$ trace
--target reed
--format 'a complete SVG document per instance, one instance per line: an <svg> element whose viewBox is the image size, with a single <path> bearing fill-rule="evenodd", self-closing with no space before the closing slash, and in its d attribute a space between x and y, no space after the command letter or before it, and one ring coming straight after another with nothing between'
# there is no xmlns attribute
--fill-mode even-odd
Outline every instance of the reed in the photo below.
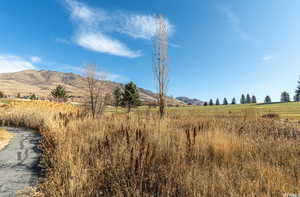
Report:
<svg viewBox="0 0 300 197"><path fill-rule="evenodd" d="M160 119L159 114L151 111L139 111L129 114L118 113L105 115L100 119L90 119L82 115L79 109L68 106L59 107L60 104L35 103L30 105L18 104L9 106L0 116L3 124L9 123L38 129L44 136L42 146L44 150L42 164L44 166L46 179L36 187L36 196L135 196L277 196L281 196L285 193L300 193L300 133L298 124L292 124L275 119L262 117L254 112L244 112L238 115L214 115L206 116L195 110L169 110L164 119Z"/></svg>

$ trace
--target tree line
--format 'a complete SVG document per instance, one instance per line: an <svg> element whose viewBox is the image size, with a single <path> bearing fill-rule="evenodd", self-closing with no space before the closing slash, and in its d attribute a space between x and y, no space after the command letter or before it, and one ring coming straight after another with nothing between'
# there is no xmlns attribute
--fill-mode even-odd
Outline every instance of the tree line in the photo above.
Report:
<svg viewBox="0 0 300 197"><path fill-rule="evenodd" d="M241 105L242 104L246 104L255 103L257 102L256 97L255 95L251 96L248 94L245 96L243 93L240 100ZM209 102L205 102L204 105L205 106L211 105L209 106L216 105L221 105L220 100L217 98L215 102L211 98ZM227 98L224 98L222 103L223 105L227 105L231 104L232 105L237 104L236 98L235 97L233 98L232 99L230 103L228 102Z"/></svg>
<svg viewBox="0 0 300 197"><path fill-rule="evenodd" d="M255 95L251 96L248 93L245 97L245 94L242 94L240 100L240 104L246 104L257 103L257 100ZM280 98L280 102L291 102L290 94L286 91L285 91L281 93ZM300 100L300 80L298 81L297 82L297 87L295 91L294 100L295 102L299 102ZM221 105L219 100L218 97L214 103L213 99L210 99L209 102L204 102L204 106ZM264 103L269 104L267 103L272 103L271 97L268 95L267 95L264 100ZM228 105L229 103L226 97L225 99L224 97L222 105ZM235 105L233 104L237 104L236 99L234 98L232 98L232 100L230 104Z"/></svg>

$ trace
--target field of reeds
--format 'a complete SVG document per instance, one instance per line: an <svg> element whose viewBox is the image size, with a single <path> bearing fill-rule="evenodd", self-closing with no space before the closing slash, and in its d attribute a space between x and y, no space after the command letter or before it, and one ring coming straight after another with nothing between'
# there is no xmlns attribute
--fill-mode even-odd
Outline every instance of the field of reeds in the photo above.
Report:
<svg viewBox="0 0 300 197"><path fill-rule="evenodd" d="M75 106L37 101L12 103L7 106L0 108L1 125L21 126L35 129L42 133L43 139L41 146L43 150L43 157L41 163L44 169L44 179L37 187L33 195L40 196L86 197L107 196L126 196L130 197L149 196L196 196L233 196L283 196L287 194L300 194L300 124L295 122L291 123L275 118L262 116L254 111L247 111L231 114L211 114L207 116L196 109L182 110L181 109L168 111L166 117L161 120L156 112L152 110L136 111L131 113L105 114L100 118L94 120L86 117Z"/></svg>

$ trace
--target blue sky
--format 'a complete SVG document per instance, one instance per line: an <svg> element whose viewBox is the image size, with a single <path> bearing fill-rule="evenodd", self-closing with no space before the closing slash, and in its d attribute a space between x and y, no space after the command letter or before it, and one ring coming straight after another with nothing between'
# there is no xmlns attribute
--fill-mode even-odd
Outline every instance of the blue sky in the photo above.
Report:
<svg viewBox="0 0 300 197"><path fill-rule="evenodd" d="M155 90L152 68L152 52L153 44L152 39L155 34L153 14L163 13L171 31L169 41L170 71L170 80L169 95L176 96L186 96L206 100L226 97L230 99L234 96L239 100L241 93L255 94L261 102L266 95L271 96L274 101L278 100L282 91L287 91L293 94L300 71L300 0L254 0L250 1L230 0L163 0L126 0L42 0L11 0L0 2L0 72L12 72L27 69L47 69L68 72L80 73L83 66L88 63L95 63L106 73L109 79L123 83L131 80L146 89Z"/></svg>

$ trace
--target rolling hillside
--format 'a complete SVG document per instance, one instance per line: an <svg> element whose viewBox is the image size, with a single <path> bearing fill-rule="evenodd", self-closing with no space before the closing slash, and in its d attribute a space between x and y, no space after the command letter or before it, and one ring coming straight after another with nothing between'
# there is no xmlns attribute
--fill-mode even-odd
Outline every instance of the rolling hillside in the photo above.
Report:
<svg viewBox="0 0 300 197"><path fill-rule="evenodd" d="M201 106L205 103L203 101L193 98L195 99L192 99L187 97L181 96L183 97L176 97L176 99L181 101L189 105L194 105Z"/></svg>
<svg viewBox="0 0 300 197"><path fill-rule="evenodd" d="M81 76L76 74L44 70L39 71L33 70L27 70L23 71L14 73L6 73L0 74L0 91L4 92L5 95L16 96L19 92L23 96L27 96L33 93L39 97L43 97L47 98L51 89L55 88L58 84L64 85L69 92L69 94L73 96L79 100L87 93L87 87L85 79ZM151 91L139 88L141 100L145 103L151 103L155 102L155 94ZM110 81L104 81L104 87L107 92L112 93L115 88L124 86L122 84ZM184 103L178 100L169 98L168 101L169 104L177 105L181 105Z"/></svg>

